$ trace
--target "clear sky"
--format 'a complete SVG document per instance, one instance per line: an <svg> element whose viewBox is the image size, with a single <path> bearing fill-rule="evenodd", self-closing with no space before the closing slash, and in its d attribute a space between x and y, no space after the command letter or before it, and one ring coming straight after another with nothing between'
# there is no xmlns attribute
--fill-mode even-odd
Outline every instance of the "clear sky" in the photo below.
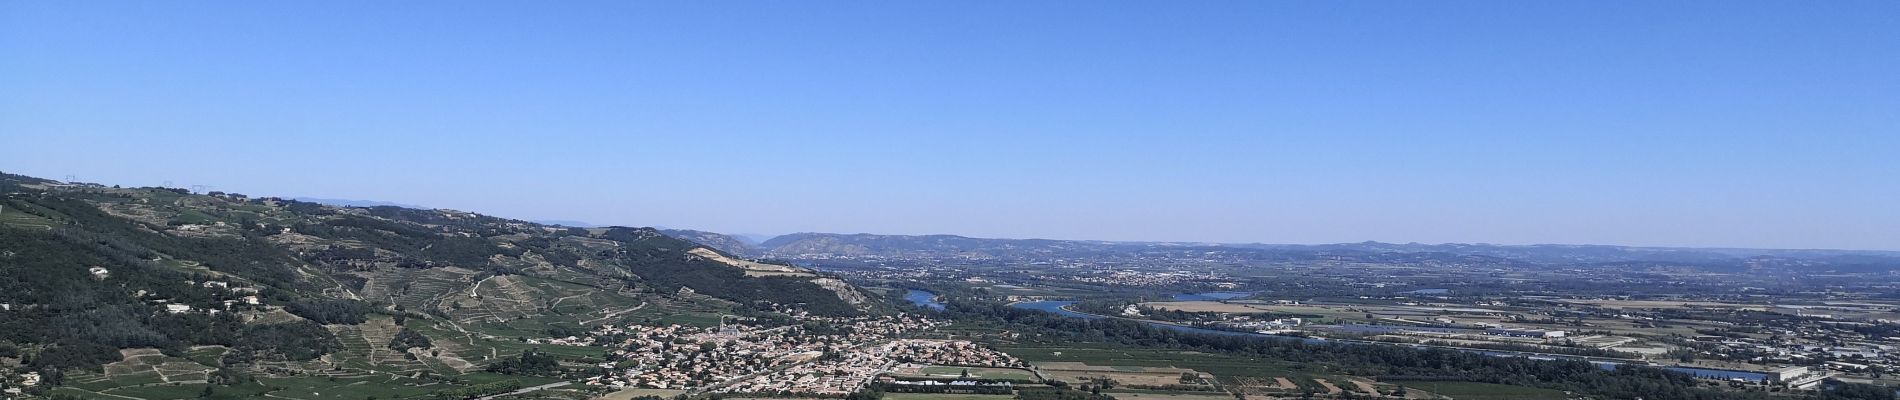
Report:
<svg viewBox="0 0 1900 400"><path fill-rule="evenodd" d="M1350 241L1628 244L1900 250L1900 2L1892 1L1190 1L814 1L530 2L524 1L98 2L0 1L0 171L121 185L200 184L247 194L381 200L525 218L692 228L735 233L843 232L1128 240L1317 243Z"/></svg>

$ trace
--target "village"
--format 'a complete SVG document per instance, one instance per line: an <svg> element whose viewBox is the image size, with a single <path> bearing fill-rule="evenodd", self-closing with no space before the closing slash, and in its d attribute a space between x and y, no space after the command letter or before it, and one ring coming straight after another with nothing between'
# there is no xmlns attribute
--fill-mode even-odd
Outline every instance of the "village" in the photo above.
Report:
<svg viewBox="0 0 1900 400"><path fill-rule="evenodd" d="M718 327L662 326L602 326L584 336L529 340L540 344L610 346L617 360L599 365L614 372L586 380L587 385L618 389L629 388L683 390L689 392L816 395L831 396L854 393L895 368L931 365L1020 368L1027 365L1019 359L968 341L906 338L906 336L940 327L947 323L911 314L891 316L837 318L801 316L798 324L775 326L754 325L755 321L741 319Z"/></svg>

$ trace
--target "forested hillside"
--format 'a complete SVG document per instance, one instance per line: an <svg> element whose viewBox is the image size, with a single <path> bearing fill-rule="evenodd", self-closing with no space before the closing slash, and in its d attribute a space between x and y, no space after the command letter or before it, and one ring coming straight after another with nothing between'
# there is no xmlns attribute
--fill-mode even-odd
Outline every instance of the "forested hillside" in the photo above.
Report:
<svg viewBox="0 0 1900 400"><path fill-rule="evenodd" d="M550 326L575 328L629 320L703 322L719 313L758 314L800 310L826 316L861 313L863 294L814 273L756 274L724 255L647 228L561 228L458 211L389 207L355 208L227 193L194 194L180 189L108 187L0 174L0 277L0 356L57 384L70 374L95 374L137 349L160 349L166 358L206 353L195 360L224 377L349 368L390 373L424 370L445 374L472 372L522 349L509 343L543 334ZM354 341L391 343L391 337L406 337L405 343L437 343L402 347L409 355L381 361L373 348L354 355Z"/></svg>

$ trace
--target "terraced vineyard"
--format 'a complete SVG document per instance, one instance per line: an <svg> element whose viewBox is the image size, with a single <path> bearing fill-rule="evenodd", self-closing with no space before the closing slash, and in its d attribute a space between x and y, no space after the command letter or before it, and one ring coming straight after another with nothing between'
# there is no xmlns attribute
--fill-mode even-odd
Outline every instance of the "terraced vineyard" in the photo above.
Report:
<svg viewBox="0 0 1900 400"><path fill-rule="evenodd" d="M378 316L361 325L332 325L327 327L336 335L342 344L343 349L329 355L328 359L332 364L358 370L380 372L404 376L413 376L422 371L438 374L452 375L470 371L466 369L455 369L440 361L429 363L437 358L424 349L415 349L420 355L390 349L389 344L402 327L395 324L393 318ZM462 364L466 368L473 368L471 364Z"/></svg>
<svg viewBox="0 0 1900 400"><path fill-rule="evenodd" d="M413 269L399 268L382 269L368 275L360 296L366 299L386 301L413 310L432 310L447 311L445 301L457 295L467 296L463 291L475 281L476 271L451 267L447 268Z"/></svg>

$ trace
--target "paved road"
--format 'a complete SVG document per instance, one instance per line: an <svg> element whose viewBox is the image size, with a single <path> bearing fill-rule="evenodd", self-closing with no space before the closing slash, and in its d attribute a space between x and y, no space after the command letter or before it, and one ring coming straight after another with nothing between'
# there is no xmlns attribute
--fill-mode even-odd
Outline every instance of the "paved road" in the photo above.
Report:
<svg viewBox="0 0 1900 400"><path fill-rule="evenodd" d="M566 386L572 383L564 381L520 389L515 391L494 395L482 397L478 398L481 400L489 400L497 397L521 394L542 390Z"/></svg>

